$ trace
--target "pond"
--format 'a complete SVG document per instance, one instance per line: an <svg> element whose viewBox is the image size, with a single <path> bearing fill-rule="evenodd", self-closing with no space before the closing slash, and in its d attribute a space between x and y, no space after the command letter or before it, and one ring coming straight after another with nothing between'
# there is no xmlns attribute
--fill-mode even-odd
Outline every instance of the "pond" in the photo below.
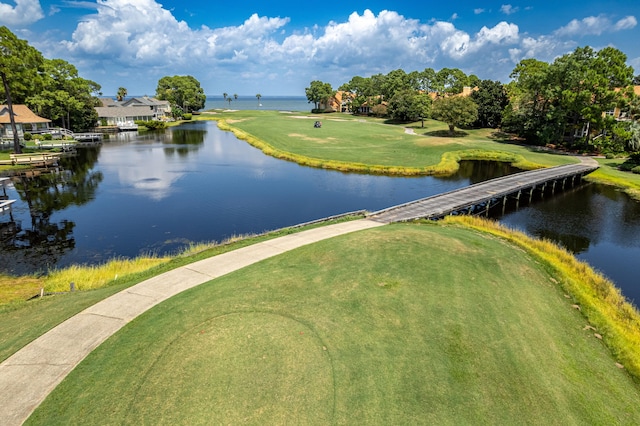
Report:
<svg viewBox="0 0 640 426"><path fill-rule="evenodd" d="M10 217L0 216L1 241L0 271L15 274L33 273L75 264L98 264L114 257L133 257L144 253L172 254L194 242L221 241L234 236L263 232L348 212L362 210L374 211L517 171L501 163L465 162L457 175L445 178L425 177L404 178L345 173L305 167L270 157L227 132L220 131L214 122L194 122L159 133L123 133L113 136L99 148L81 149L78 156L64 159L60 170L33 177L14 178L14 184L7 189L8 198L17 199ZM638 204L619 197L611 201L616 207L600 206L593 200L602 197L609 200L613 195L591 184L583 192L575 191L506 215L501 221L537 236L545 234L566 245L580 255L602 257L589 251L600 244L619 244L621 254L638 250L639 223L631 217ZM566 223L569 219L548 219L560 209L577 219L578 229L545 227L549 222ZM574 193L588 208L567 202ZM608 268L587 260L614 278L621 287L627 286L611 275ZM612 226L623 219L633 230ZM621 217L612 217L612 211L620 211ZM570 245L572 238L583 243ZM596 251L612 252L606 247Z"/></svg>

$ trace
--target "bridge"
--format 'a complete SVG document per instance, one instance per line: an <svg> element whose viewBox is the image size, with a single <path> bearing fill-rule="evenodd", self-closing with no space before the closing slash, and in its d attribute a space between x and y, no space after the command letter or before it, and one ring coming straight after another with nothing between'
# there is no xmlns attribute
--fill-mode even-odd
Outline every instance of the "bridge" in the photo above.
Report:
<svg viewBox="0 0 640 426"><path fill-rule="evenodd" d="M518 202L526 200L530 203L534 195L534 191L538 191L543 197L546 192L553 194L557 191L574 186L581 181L583 176L594 171L599 167L596 161L590 158L579 157L581 161L579 164L572 164L523 172L494 179L455 190L389 208L368 214L368 219L384 223L402 222L418 219L438 219L451 214L463 213L472 214L488 213L490 208L501 203L505 208L508 198L514 198Z"/></svg>

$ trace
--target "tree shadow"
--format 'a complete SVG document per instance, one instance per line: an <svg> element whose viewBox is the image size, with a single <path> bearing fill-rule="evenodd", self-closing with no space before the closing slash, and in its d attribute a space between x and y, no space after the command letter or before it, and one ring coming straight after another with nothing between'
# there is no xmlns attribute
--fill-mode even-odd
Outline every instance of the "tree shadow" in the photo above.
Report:
<svg viewBox="0 0 640 426"><path fill-rule="evenodd" d="M425 132L424 135L427 136L447 138L461 138L465 137L469 135L468 133L460 130L456 130L452 133L447 130L439 130L435 131Z"/></svg>

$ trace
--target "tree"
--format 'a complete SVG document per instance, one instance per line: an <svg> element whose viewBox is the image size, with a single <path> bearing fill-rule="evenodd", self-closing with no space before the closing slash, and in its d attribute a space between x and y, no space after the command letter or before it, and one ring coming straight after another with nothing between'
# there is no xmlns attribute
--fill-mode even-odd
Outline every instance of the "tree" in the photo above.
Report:
<svg viewBox="0 0 640 426"><path fill-rule="evenodd" d="M499 81L483 80L477 85L478 89L471 94L471 99L478 105L478 118L474 125L485 128L496 128L500 126L502 121L502 114L504 109L508 103L507 95L503 85Z"/></svg>
<svg viewBox="0 0 640 426"><path fill-rule="evenodd" d="M228 96L228 95L225 91L223 94L223 99L226 100Z"/></svg>
<svg viewBox="0 0 640 426"><path fill-rule="evenodd" d="M257 95L256 93L256 97L258 101L258 105L260 106L260 100L262 96L262 95L258 93Z"/></svg>
<svg viewBox="0 0 640 426"><path fill-rule="evenodd" d="M206 97L203 90L200 85L199 81L190 75L184 76L166 76L160 79L156 91L156 98L169 101L172 105L180 107L185 113L190 113L204 108Z"/></svg>
<svg viewBox="0 0 640 426"><path fill-rule="evenodd" d="M45 59L42 68L41 78L43 89L26 99L26 103L38 113L52 120L62 127L77 131L81 131L93 127L98 119L97 113L94 107L98 104L95 95L100 89L100 85L92 81L80 77L75 66L61 59Z"/></svg>
<svg viewBox="0 0 640 426"><path fill-rule="evenodd" d="M314 103L316 111L319 107L319 102L327 102L330 98L334 96L335 94L330 83L325 83L318 80L310 82L310 87L304 89L309 103Z"/></svg>
<svg viewBox="0 0 640 426"><path fill-rule="evenodd" d="M7 27L3 26L0 29L0 76L7 101L14 142L14 153L22 153L13 111L13 103L24 103L27 97L36 91L41 80L39 70L44 60L39 51L32 47L24 40L18 39Z"/></svg>
<svg viewBox="0 0 640 426"><path fill-rule="evenodd" d="M122 102L127 95L127 89L123 87L119 87L117 93L117 100Z"/></svg>
<svg viewBox="0 0 640 426"><path fill-rule="evenodd" d="M397 120L405 122L414 121L420 119L422 120L422 126L424 126L424 118L428 117L431 109L432 100L428 95L420 93L410 89L406 89L396 93L389 102L389 110L391 117Z"/></svg>
<svg viewBox="0 0 640 426"><path fill-rule="evenodd" d="M468 78L465 73L458 69L443 68L435 74L434 88L437 93L441 95L446 94L452 95L462 93L464 87L468 85Z"/></svg>
<svg viewBox="0 0 640 426"><path fill-rule="evenodd" d="M478 116L478 108L476 104L470 97L460 96L452 96L436 99L433 103L432 114L435 119L445 122L449 127L449 134L453 136L455 127L467 126L470 125L476 121Z"/></svg>
<svg viewBox="0 0 640 426"><path fill-rule="evenodd" d="M238 99L238 95L236 94L233 95L233 96L236 101Z"/></svg>

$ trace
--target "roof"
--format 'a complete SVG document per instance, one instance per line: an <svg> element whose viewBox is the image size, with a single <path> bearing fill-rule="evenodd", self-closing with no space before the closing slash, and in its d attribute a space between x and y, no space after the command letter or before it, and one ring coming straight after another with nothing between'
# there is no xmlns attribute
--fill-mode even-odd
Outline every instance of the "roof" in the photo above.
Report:
<svg viewBox="0 0 640 426"><path fill-rule="evenodd" d="M170 105L168 101L162 101L155 98L151 98L146 96L142 97L136 97L129 99L125 101L120 104L124 107L135 106L159 106L161 105L166 106Z"/></svg>
<svg viewBox="0 0 640 426"><path fill-rule="evenodd" d="M16 123L48 123L52 121L41 117L32 112L26 105L13 105L14 118ZM7 105L0 105L0 124L6 124L10 123L10 117L9 110Z"/></svg>
<svg viewBox="0 0 640 426"><path fill-rule="evenodd" d="M138 107L94 107L97 113L99 118L124 117L147 116L151 117L155 114L153 111L146 109L141 109Z"/></svg>

